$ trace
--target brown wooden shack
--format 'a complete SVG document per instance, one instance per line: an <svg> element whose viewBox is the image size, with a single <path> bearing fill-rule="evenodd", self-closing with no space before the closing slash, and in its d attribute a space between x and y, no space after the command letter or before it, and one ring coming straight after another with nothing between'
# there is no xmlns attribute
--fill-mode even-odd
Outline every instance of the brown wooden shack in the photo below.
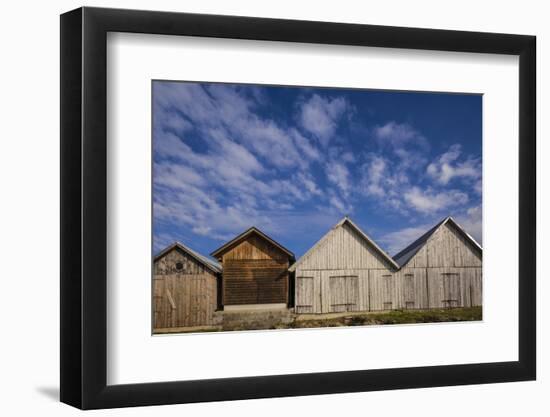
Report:
<svg viewBox="0 0 550 417"><path fill-rule="evenodd" d="M177 328L201 327L212 326L214 322L214 314L219 306L218 290L221 271L221 267L214 261L194 251L181 243L177 242L162 250L154 259L153 284L153 331L158 333Z"/></svg>
<svg viewBox="0 0 550 417"><path fill-rule="evenodd" d="M222 292L222 302L225 310L232 310L258 308L283 308L287 306L289 299L289 277L288 268L295 260L294 254L255 227L247 230L213 252L211 255L221 263L223 271Z"/></svg>

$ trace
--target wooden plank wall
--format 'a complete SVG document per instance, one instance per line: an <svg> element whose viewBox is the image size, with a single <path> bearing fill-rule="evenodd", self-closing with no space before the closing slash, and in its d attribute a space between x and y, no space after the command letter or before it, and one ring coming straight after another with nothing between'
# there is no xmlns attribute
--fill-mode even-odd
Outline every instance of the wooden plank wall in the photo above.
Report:
<svg viewBox="0 0 550 417"><path fill-rule="evenodd" d="M213 324L213 317L218 305L218 278L212 271L197 261L186 252L178 248L175 248L154 262L153 291L153 329L180 327L207 326Z"/></svg>
<svg viewBox="0 0 550 417"><path fill-rule="evenodd" d="M177 327L208 326L213 324L213 318L217 305L217 278L211 274L173 274L169 275L157 275L153 280L153 309L154 313L153 322L154 329Z"/></svg>
<svg viewBox="0 0 550 417"><path fill-rule="evenodd" d="M319 247L312 253L301 261L300 268L306 270L329 270L358 269L362 268L373 269L385 269L389 268L388 262L358 234L349 225L345 224L343 226L333 229Z"/></svg>
<svg viewBox="0 0 550 417"><path fill-rule="evenodd" d="M281 261L274 259L229 259L224 261L224 305L287 303L288 285L288 262Z"/></svg>
<svg viewBox="0 0 550 417"><path fill-rule="evenodd" d="M427 243L403 269L397 271L384 264L377 253L362 240L358 240L353 230L345 226L334 230L317 250L304 260L296 270L296 304L295 309L297 313L327 313L339 311L369 311L399 309L417 309L482 306L482 260L470 243L452 227L445 225L434 234ZM334 307L335 301L343 296L342 283L331 285L331 279L343 276L354 276L357 280L355 305L345 307ZM339 295L331 294L336 290Z"/></svg>
<svg viewBox="0 0 550 417"><path fill-rule="evenodd" d="M251 235L234 247L223 254L223 261L233 259L233 260L266 259L275 259L283 261L288 261L288 255L258 235L252 234Z"/></svg>
<svg viewBox="0 0 550 417"><path fill-rule="evenodd" d="M482 306L482 268L471 267L469 268L408 268L395 272L384 270L332 270L328 271L298 270L296 276L296 312L301 314L310 313L328 313L340 311L370 311L400 309L417 309ZM331 280L343 276L349 276L356 277L357 285L353 287L357 294L352 297L356 302L350 304L347 309L333 307L335 296L331 292L336 291L343 295L342 285L331 285ZM453 279L453 273L457 278L449 285L445 284Z"/></svg>
<svg viewBox="0 0 550 417"><path fill-rule="evenodd" d="M289 263L289 256L274 245L254 233L222 255L223 270L223 305L238 305L288 303L289 275L288 271Z"/></svg>
<svg viewBox="0 0 550 417"><path fill-rule="evenodd" d="M154 276L158 275L183 274L197 274L208 273L210 270L183 251L178 248L174 248L159 259L154 262ZM178 262L181 264L181 269L177 269Z"/></svg>

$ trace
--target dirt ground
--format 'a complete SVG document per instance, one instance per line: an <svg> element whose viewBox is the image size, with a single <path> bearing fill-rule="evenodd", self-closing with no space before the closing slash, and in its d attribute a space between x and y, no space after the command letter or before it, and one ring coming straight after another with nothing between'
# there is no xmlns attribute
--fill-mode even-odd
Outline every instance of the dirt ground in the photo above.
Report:
<svg viewBox="0 0 550 417"><path fill-rule="evenodd" d="M321 318L315 315L298 315L292 323L277 328L305 328L328 327L353 326L375 325L398 324L428 323L441 322L478 321L482 320L482 307L473 307L469 308L436 309L428 310L398 310L383 312L379 312L357 313L353 314L347 313L342 313L324 316Z"/></svg>
<svg viewBox="0 0 550 417"><path fill-rule="evenodd" d="M472 307L470 308L436 309L426 310L403 310L351 313L333 313L321 315L311 314L289 315L283 320L275 320L265 321L253 313L248 320L238 320L219 326L211 326L188 328L156 329L155 334L212 332L227 331L313 328L356 326L425 323L453 322L468 321L482 321L482 307Z"/></svg>

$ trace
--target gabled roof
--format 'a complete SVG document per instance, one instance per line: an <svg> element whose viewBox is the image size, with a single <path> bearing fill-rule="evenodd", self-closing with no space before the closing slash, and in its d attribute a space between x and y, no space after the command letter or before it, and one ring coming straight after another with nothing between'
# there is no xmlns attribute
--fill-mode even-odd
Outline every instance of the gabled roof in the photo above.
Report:
<svg viewBox="0 0 550 417"><path fill-rule="evenodd" d="M186 253L198 262L206 267L215 273L221 273L222 269L220 265L214 260L202 255L183 244L179 242L175 242L170 245L157 254L154 258L155 262L164 256L172 250L176 248Z"/></svg>
<svg viewBox="0 0 550 417"><path fill-rule="evenodd" d="M334 226L312 247L294 264L290 266L289 271L293 271L318 248L322 246L329 238L337 228L342 227L346 224L350 227L360 236L372 246L388 263L397 269L399 269L399 265L394 261L394 259L381 248L348 217L346 216L341 220Z"/></svg>
<svg viewBox="0 0 550 417"><path fill-rule="evenodd" d="M252 234L256 234L276 247L288 255L291 259L295 258L294 254L283 246L255 227L251 227L222 246L211 253L211 256L218 258L219 257L240 243Z"/></svg>
<svg viewBox="0 0 550 417"><path fill-rule="evenodd" d="M427 242L431 236L445 224L449 224L453 225L455 229L481 253L482 249L481 245L457 223L451 216L445 218L409 245L394 256L395 261L402 267L409 262Z"/></svg>

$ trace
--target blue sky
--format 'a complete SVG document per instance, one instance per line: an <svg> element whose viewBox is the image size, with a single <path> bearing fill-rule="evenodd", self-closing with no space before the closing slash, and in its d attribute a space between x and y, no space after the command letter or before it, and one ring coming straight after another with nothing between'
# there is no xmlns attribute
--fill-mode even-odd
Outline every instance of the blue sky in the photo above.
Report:
<svg viewBox="0 0 550 417"><path fill-rule="evenodd" d="M177 240L206 255L252 225L257 227L300 256L346 214L382 247L393 255L446 216L451 215L481 243L482 99L480 95L400 92L351 89L339 89L153 81L153 223L154 253Z"/></svg>

